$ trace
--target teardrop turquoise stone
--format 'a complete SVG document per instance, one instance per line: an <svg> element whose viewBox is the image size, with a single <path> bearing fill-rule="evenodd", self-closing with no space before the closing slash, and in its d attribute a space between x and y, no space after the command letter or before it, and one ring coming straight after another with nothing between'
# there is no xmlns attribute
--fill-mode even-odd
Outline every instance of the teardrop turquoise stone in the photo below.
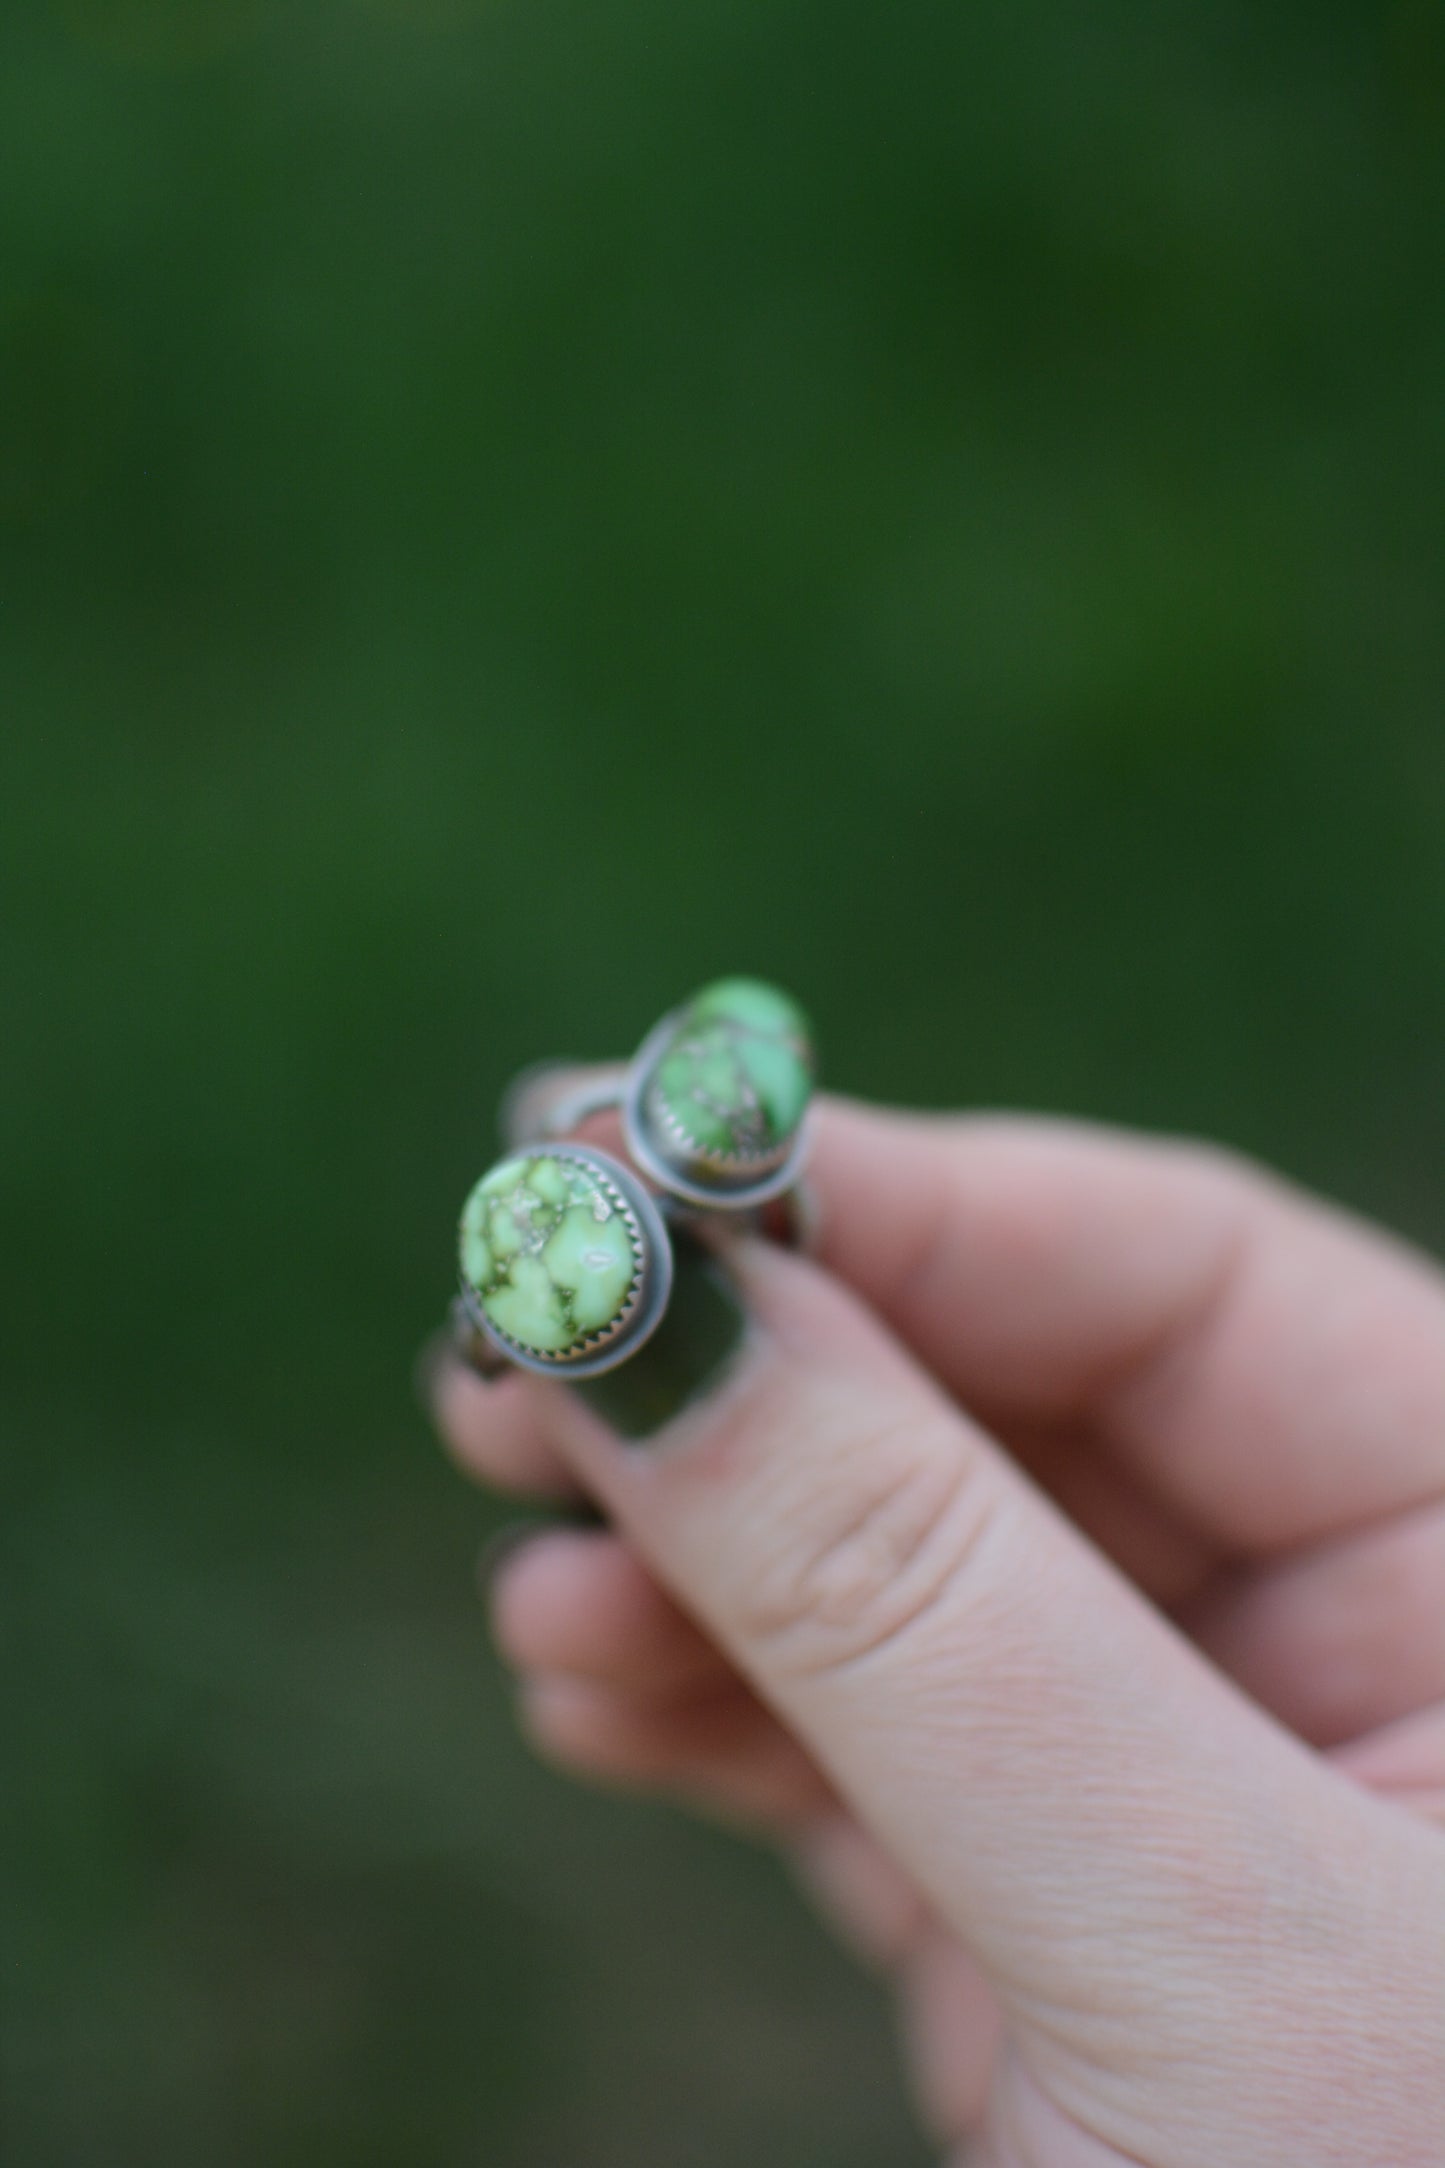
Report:
<svg viewBox="0 0 1445 2168"><path fill-rule="evenodd" d="M675 1034L656 1064L649 1090L649 1109L670 1143L715 1158L745 1163L776 1158L788 1145L805 1113L815 1078L808 1018L789 996L763 981L732 977L707 986L685 1006Z"/></svg>

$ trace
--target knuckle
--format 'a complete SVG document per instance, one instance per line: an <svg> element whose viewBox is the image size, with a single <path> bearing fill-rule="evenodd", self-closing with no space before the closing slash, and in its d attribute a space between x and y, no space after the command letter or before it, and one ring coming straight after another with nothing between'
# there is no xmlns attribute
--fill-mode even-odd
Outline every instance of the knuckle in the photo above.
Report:
<svg viewBox="0 0 1445 2168"><path fill-rule="evenodd" d="M943 1425L888 1424L856 1432L834 1458L838 1477L822 1497L786 1500L774 1518L775 1544L747 1595L742 1635L772 1672L800 1676L843 1670L896 1649L958 1586L992 1524L1001 1492L985 1459ZM829 1465L810 1452L800 1457L806 1466Z"/></svg>

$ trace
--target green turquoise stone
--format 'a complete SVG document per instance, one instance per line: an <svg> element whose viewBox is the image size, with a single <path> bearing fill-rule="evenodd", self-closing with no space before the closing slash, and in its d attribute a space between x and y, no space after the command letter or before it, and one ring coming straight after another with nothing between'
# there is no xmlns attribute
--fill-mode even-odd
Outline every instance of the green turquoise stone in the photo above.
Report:
<svg viewBox="0 0 1445 2168"><path fill-rule="evenodd" d="M476 1184L463 1208L459 1236L461 1276L494 1327L525 1349L558 1356L580 1348L615 1329L632 1308L641 1265L640 1241L623 1199L588 1166L563 1155L539 1151L502 1161Z"/></svg>
<svg viewBox="0 0 1445 2168"><path fill-rule="evenodd" d="M675 1035L658 1060L649 1086L649 1109L671 1146L707 1157L743 1164L774 1159L785 1151L806 1110L813 1087L814 1069L809 1021L790 997L764 982L735 977L715 982L696 995L681 1014Z"/></svg>

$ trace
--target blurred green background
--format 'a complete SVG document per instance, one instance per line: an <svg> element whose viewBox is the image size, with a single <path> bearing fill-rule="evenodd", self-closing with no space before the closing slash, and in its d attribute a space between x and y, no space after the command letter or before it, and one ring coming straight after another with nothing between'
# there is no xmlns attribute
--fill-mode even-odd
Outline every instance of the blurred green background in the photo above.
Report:
<svg viewBox="0 0 1445 2168"><path fill-rule="evenodd" d="M510 1070L541 1054L622 1052L687 988L725 969L775 975L813 1007L837 1086L926 1104L1025 1103L1227 1138L1435 1243L1445 1239L1445 831L1441 10L1414 0L1099 0L629 0L10 0L0 20L0 1111L4 1140L4 2159L14 2168L891 2168L927 2157L910 2131L880 1998L834 1954L773 1862L654 1806L583 1796L517 1747L470 1578L496 1511L447 1471L408 1395L411 1355L449 1293L453 1211L492 1150L491 1107Z"/></svg>

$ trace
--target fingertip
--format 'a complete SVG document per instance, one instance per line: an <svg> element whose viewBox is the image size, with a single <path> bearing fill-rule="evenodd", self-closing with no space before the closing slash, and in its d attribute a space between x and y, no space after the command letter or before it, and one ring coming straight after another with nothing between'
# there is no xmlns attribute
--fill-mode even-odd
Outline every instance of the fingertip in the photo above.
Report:
<svg viewBox="0 0 1445 2168"><path fill-rule="evenodd" d="M889 1971L899 1965L926 1930L931 1916L916 1886L893 1858L846 1813L833 1813L804 1831L794 1852L794 1868L802 1887L831 1921L844 1943L864 1962Z"/></svg>
<svg viewBox="0 0 1445 2168"><path fill-rule="evenodd" d="M519 1678L514 1697L518 1725L528 1745L543 1761L571 1773L617 1775L615 1741L608 1702L594 1686L566 1675L534 1674Z"/></svg>
<svg viewBox="0 0 1445 2168"><path fill-rule="evenodd" d="M444 1443L461 1458L470 1451L475 1434L485 1429L499 1405L505 1405L504 1379L486 1380L451 1353L427 1365L424 1403Z"/></svg>
<svg viewBox="0 0 1445 2168"><path fill-rule="evenodd" d="M478 1593L489 1604L494 1598L498 1587L506 1577L510 1562L525 1550L544 1540L557 1530L557 1521L550 1517L534 1515L506 1521L492 1531L482 1543L476 1558L475 1577Z"/></svg>
<svg viewBox="0 0 1445 2168"><path fill-rule="evenodd" d="M434 1366L428 1382L428 1405L443 1447L463 1471L479 1483L506 1490L558 1498L576 1496L578 1485L548 1441L520 1373L485 1380L454 1357Z"/></svg>
<svg viewBox="0 0 1445 2168"><path fill-rule="evenodd" d="M525 1737L541 1758L568 1774L596 1783L669 1792L722 1819L777 1829L795 1827L828 1811L832 1800L825 1780L797 1743L741 1685L662 1710L597 1682L541 1673L523 1679L517 1693L518 1720Z"/></svg>
<svg viewBox="0 0 1445 2168"><path fill-rule="evenodd" d="M490 1597L493 1632L504 1658L521 1669L563 1674L657 1698L719 1685L731 1675L725 1657L678 1607L624 1542L607 1531L551 1530L537 1532L507 1552L492 1578Z"/></svg>
<svg viewBox="0 0 1445 2168"><path fill-rule="evenodd" d="M568 1655L579 1642L579 1610L586 1611L586 1589L593 1552L622 1553L622 1543L604 1530L561 1528L544 1523L518 1524L515 1535L504 1529L484 1548L478 1562L478 1576L499 1650L513 1665L569 1670Z"/></svg>
<svg viewBox="0 0 1445 2168"><path fill-rule="evenodd" d="M516 1703L519 1726L528 1744L543 1760L569 1774L584 1776L591 1781L628 1786L656 1785L677 1779L684 1758L669 1718L636 1708L607 1685L569 1675L543 1672L525 1675L518 1684Z"/></svg>

